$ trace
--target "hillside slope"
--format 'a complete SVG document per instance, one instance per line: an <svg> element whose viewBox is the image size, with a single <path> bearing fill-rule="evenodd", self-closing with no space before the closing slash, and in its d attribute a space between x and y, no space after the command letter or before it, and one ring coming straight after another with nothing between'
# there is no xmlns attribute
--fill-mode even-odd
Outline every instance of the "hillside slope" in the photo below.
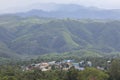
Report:
<svg viewBox="0 0 120 80"><path fill-rule="evenodd" d="M95 52L96 55L103 53L106 54L110 54L114 52L120 52L120 21L115 20L111 21L105 20L83 20L65 19L61 19L41 18L33 17L23 18L15 16L13 17L14 16L10 17L6 17L2 18L0 17L0 56L2 57L6 57L22 55L37 55L55 53L60 53L71 52L83 50Z"/></svg>

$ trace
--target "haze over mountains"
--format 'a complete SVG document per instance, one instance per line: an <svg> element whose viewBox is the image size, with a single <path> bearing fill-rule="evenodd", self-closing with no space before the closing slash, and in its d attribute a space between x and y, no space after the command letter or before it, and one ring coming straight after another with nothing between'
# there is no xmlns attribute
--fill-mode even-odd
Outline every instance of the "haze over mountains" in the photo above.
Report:
<svg viewBox="0 0 120 80"><path fill-rule="evenodd" d="M0 56L5 58L9 58L18 57L21 55L39 55L43 54L60 53L58 54L65 53L73 53L70 55L74 55L76 52L76 55L83 56L96 56L100 57L105 55L118 54L120 51L119 47L120 47L120 18L120 10L108 10L90 7L84 7L79 5L71 4L48 4L50 5L46 7L45 8L43 4L40 10L38 7L39 5L35 5L37 6L37 8L34 7L33 9L27 12L16 13L12 14L4 14L0 16Z"/></svg>
<svg viewBox="0 0 120 80"><path fill-rule="evenodd" d="M61 18L67 18L65 17L72 18L83 18L98 19L120 19L119 14L120 14L120 10L118 9L101 9L94 7L86 7L75 4L61 4L50 3L46 4L34 4L26 7L20 8L13 8L13 14L15 10L15 12L19 12L20 13L15 13L14 15L27 17L30 16L48 17ZM10 9L6 10L9 14L9 10Z"/></svg>

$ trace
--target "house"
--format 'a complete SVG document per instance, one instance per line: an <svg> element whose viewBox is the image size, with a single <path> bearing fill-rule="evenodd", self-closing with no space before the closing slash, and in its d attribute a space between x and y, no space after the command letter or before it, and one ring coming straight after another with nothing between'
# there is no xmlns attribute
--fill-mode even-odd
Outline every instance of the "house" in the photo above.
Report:
<svg viewBox="0 0 120 80"><path fill-rule="evenodd" d="M50 65L55 65L56 63L56 61L52 61L47 63Z"/></svg>
<svg viewBox="0 0 120 80"><path fill-rule="evenodd" d="M92 67L92 62L91 61L87 61L87 67Z"/></svg>
<svg viewBox="0 0 120 80"><path fill-rule="evenodd" d="M80 67L79 64L80 63L73 63L74 68L78 70L84 70L85 68L84 67Z"/></svg>
<svg viewBox="0 0 120 80"><path fill-rule="evenodd" d="M101 70L105 70L103 67L97 66L97 69Z"/></svg>

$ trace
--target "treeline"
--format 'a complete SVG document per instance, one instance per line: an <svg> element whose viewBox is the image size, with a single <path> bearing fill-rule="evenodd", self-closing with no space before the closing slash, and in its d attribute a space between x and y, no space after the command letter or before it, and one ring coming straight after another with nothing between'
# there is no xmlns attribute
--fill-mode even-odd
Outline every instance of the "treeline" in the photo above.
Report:
<svg viewBox="0 0 120 80"><path fill-rule="evenodd" d="M6 67L2 67L0 73L0 80L88 80L86 79L90 80L94 80L92 79L97 80L106 80L110 77L109 76L106 72L98 70L94 68L87 68L83 71L79 71L75 69L74 68L74 67L68 70L69 71L57 70L52 70L43 72L40 70L34 69L36 70L30 71L22 71L17 68L8 66L6 69Z"/></svg>
<svg viewBox="0 0 120 80"><path fill-rule="evenodd" d="M20 65L4 65L0 66L0 80L120 80L120 59L114 59L107 70L102 70L104 71L94 68L96 67L91 67L84 69L86 70L81 71L77 70L73 67L68 70L69 71L60 70L56 70L44 71L46 72L36 69L29 71L24 71L22 70Z"/></svg>

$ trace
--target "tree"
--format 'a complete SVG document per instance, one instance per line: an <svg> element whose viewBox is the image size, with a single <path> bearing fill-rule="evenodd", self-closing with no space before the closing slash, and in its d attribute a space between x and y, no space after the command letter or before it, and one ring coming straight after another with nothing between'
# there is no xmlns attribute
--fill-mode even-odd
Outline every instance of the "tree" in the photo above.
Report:
<svg viewBox="0 0 120 80"><path fill-rule="evenodd" d="M80 72L78 78L78 80L107 80L109 76L107 76L109 75L104 72L100 70L93 68L86 68L85 70L81 71Z"/></svg>
<svg viewBox="0 0 120 80"><path fill-rule="evenodd" d="M110 74L113 80L120 80L120 61L117 59L116 59L112 61L110 68Z"/></svg>
<svg viewBox="0 0 120 80"><path fill-rule="evenodd" d="M72 67L68 70L67 75L67 80L77 80L78 74L79 71L77 70L73 67Z"/></svg>

